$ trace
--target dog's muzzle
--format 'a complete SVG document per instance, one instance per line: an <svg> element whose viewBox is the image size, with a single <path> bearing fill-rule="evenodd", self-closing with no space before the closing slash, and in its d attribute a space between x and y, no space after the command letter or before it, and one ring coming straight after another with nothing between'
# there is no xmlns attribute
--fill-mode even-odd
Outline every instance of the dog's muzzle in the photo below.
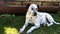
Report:
<svg viewBox="0 0 60 34"><path fill-rule="evenodd" d="M33 12L33 16L36 16L38 14L35 12Z"/></svg>
<svg viewBox="0 0 60 34"><path fill-rule="evenodd" d="M33 13L35 17L37 14L38 8L35 8Z"/></svg>

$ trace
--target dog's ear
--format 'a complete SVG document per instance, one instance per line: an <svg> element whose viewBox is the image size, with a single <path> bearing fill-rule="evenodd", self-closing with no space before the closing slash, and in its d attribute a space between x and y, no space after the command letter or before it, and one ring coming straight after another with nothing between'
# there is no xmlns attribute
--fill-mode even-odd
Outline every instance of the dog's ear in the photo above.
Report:
<svg viewBox="0 0 60 34"><path fill-rule="evenodd" d="M28 9L30 5L29 3L26 7Z"/></svg>
<svg viewBox="0 0 60 34"><path fill-rule="evenodd" d="M37 6L39 10L39 5L37 5Z"/></svg>

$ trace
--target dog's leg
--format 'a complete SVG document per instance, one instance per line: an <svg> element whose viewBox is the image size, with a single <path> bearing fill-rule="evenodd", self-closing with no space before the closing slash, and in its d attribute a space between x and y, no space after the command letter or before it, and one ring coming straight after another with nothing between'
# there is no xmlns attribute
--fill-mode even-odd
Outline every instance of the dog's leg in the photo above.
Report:
<svg viewBox="0 0 60 34"><path fill-rule="evenodd" d="M49 26L53 25L53 22L51 20L50 23L47 23L47 26Z"/></svg>
<svg viewBox="0 0 60 34"><path fill-rule="evenodd" d="M22 33L28 25L29 24L27 20L24 25L20 30L20 33Z"/></svg>
<svg viewBox="0 0 60 34"><path fill-rule="evenodd" d="M30 28L27 32L27 34L31 33L32 31L40 27L41 26L34 26Z"/></svg>
<svg viewBox="0 0 60 34"><path fill-rule="evenodd" d="M46 17L48 21L47 24L47 26L49 26L53 25L53 21L54 21L52 16L49 14L48 13ZM48 24L48 22L49 22L49 23Z"/></svg>
<svg viewBox="0 0 60 34"><path fill-rule="evenodd" d="M41 21L37 20L34 22L35 26L32 26L27 32L27 34L31 33L32 31L40 27L40 22Z"/></svg>

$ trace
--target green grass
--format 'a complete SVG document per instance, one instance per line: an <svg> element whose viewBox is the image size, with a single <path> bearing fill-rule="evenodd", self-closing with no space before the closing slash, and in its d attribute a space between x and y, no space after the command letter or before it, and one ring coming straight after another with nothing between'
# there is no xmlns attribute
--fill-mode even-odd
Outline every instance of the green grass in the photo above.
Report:
<svg viewBox="0 0 60 34"><path fill-rule="evenodd" d="M19 32L19 29L24 25L25 19L25 15L21 15L19 16L14 16L16 17L11 16L7 16L3 17L0 18L0 34L4 34L4 27L8 27L17 28ZM55 24L49 27L45 26L42 26L38 29L33 31L32 34L60 34L60 25L57 25ZM53 17L55 21L60 22L60 14L51 14ZM26 34L26 31L33 25L29 25L26 29L22 34Z"/></svg>

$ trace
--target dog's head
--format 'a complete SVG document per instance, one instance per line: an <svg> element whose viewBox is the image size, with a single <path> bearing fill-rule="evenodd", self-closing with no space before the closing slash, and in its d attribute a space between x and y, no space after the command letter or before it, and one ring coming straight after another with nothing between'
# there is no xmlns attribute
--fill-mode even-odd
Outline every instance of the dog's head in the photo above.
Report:
<svg viewBox="0 0 60 34"><path fill-rule="evenodd" d="M37 13L35 12L38 11L39 7L37 4L28 4L26 8L28 8L28 11L33 11L34 17Z"/></svg>
<svg viewBox="0 0 60 34"><path fill-rule="evenodd" d="M38 10L39 9L39 5L35 4L29 4L25 7L28 9L34 10Z"/></svg>

